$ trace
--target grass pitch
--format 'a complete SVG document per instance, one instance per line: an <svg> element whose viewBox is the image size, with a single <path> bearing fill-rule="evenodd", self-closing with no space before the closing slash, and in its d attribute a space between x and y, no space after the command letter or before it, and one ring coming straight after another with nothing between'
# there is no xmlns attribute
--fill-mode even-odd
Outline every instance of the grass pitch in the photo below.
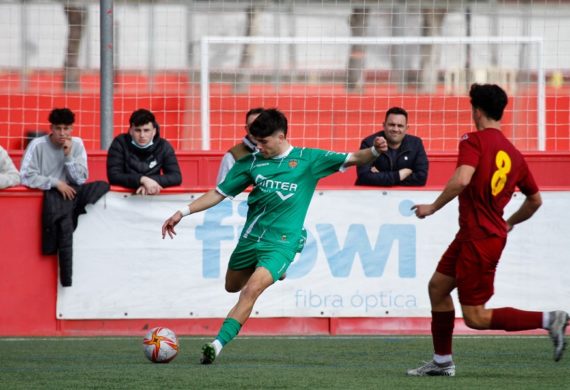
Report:
<svg viewBox="0 0 570 390"><path fill-rule="evenodd" d="M144 357L141 338L0 338L0 387L4 389L183 389L431 389L570 389L570 356L566 356L558 363L553 362L551 340L546 337L489 336L475 337L456 337L454 341L454 360L457 366L456 377L433 377L411 378L405 376L406 369L415 367L431 357L431 338L406 336L398 337L239 337L227 346L212 366L199 365L200 348L210 338L180 337L180 353L170 364L153 364Z"/></svg>

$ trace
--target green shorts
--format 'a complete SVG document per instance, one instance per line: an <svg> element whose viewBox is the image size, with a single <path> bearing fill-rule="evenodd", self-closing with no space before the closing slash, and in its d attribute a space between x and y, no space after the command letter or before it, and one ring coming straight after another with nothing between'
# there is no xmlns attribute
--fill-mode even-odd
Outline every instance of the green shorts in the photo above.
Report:
<svg viewBox="0 0 570 390"><path fill-rule="evenodd" d="M271 274L275 283L286 271L294 259L297 252L293 249L288 248L265 242L260 242L244 239L238 241L238 243L231 256L229 261L228 268L232 270L238 270L256 267L265 267Z"/></svg>

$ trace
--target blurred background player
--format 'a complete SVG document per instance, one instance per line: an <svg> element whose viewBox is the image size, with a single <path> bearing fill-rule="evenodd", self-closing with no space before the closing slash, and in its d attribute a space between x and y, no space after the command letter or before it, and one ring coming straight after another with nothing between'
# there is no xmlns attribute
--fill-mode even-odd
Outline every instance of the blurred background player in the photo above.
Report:
<svg viewBox="0 0 570 390"><path fill-rule="evenodd" d="M71 286L72 280L72 254L73 232L77 226L79 215L85 213L85 206L90 203L94 203L109 190L109 186L106 182L100 181L86 183L88 176L87 155L81 138L71 136L76 115L68 108L57 108L50 111L49 118L51 133L35 139L28 145L23 158L20 172L22 184L28 187L44 190L44 196L42 214L42 253L46 255L57 254L59 259L61 284L65 287Z"/></svg>
<svg viewBox="0 0 570 390"><path fill-rule="evenodd" d="M163 188L180 185L182 181L181 171L174 150L169 142L160 136L160 129L153 113L145 109L138 109L130 115L128 133L117 135L110 146L107 157L107 176L110 184L134 189L137 195L158 195Z"/></svg>
<svg viewBox="0 0 570 390"><path fill-rule="evenodd" d="M303 242L303 224L315 187L320 179L351 166L368 163L387 149L386 140L378 136L371 148L353 153L339 153L316 149L293 147L287 140L287 120L284 114L274 108L263 111L251 125L250 132L257 145L257 151L237 161L223 182L168 218L162 226L162 237L168 234L172 239L176 233L174 228L184 216L206 210L220 203L227 197L234 197L253 184L253 189L248 197L248 215L238 243L231 256L226 274L225 289L229 292L241 292L237 303L230 311L214 341L203 346L201 364L211 364L225 345L235 337L249 317L257 298L286 272Z"/></svg>
<svg viewBox="0 0 570 390"><path fill-rule="evenodd" d="M4 148L0 146L0 189L16 186L20 184L20 176L18 171L10 157Z"/></svg>
<svg viewBox="0 0 570 390"><path fill-rule="evenodd" d="M418 218L424 218L435 213L456 197L459 196L459 230L454 240L443 255L428 285L432 314L432 324L431 329L434 348L433 360L420 367L406 372L411 376L455 376L455 366L452 359L452 339L455 316L454 306L450 293L457 287L459 300L466 325L474 329L493 329L509 331L518 331L543 328L549 330L554 346L554 361L561 359L565 346L565 331L569 315L563 311L542 312L525 311L509 307L486 309L485 305L494 293L494 281L496 268L507 239L507 234L516 225L532 217L542 203L539 190L523 156L507 139L502 132L500 122L509 99L500 86L472 84L469 94L472 108L472 117L477 131L465 134L461 139L456 170L443 191L432 204L420 204L413 207ZM512 196L517 186L526 198L518 210L505 221L502 212Z"/></svg>
<svg viewBox="0 0 570 390"><path fill-rule="evenodd" d="M356 185L381 186L424 186L427 180L429 163L421 138L408 134L408 112L401 107L392 107L386 112L382 130L367 137L362 141L360 149L370 148L375 138L379 136L384 137L388 144L388 150L371 163L358 167Z"/></svg>
<svg viewBox="0 0 570 390"><path fill-rule="evenodd" d="M246 122L245 126L246 134L240 143L235 145L225 153L221 161L216 181L217 184L221 183L236 161L245 156L252 153L256 150L256 145L254 140L252 140L249 130L250 125L259 115L263 111L263 107L258 107L249 110L246 114Z"/></svg>

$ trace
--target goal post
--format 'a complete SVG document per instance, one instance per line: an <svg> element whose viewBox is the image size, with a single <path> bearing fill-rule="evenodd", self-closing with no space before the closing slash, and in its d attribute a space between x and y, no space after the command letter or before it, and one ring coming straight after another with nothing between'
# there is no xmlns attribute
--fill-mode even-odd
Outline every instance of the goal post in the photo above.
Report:
<svg viewBox="0 0 570 390"><path fill-rule="evenodd" d="M526 149L545 151L545 73L543 59L543 41L541 37L506 36L496 37L444 37L438 36L422 37L294 37L236 36L232 37L218 36L206 36L201 38L200 69L201 148L210 151L212 138L210 117L211 113L211 84L212 64L210 59L212 55L212 47L216 45L226 45L226 50L230 47L243 47L248 45L275 46L291 45L295 47L301 45L308 47L321 47L339 45L349 46L358 45L369 47L391 47L396 46L419 47L428 45L439 47L454 45L460 47L488 45L510 45L520 52L523 45L534 45L532 52L533 69L523 69L527 73L525 82L534 83L532 90L536 97L535 101L525 105L535 112L531 115L527 113L522 117L532 116L535 123L527 124L528 128L535 126L533 146ZM517 72L503 72L500 66L494 66L490 63L468 69L461 63L453 65L449 64L443 69L435 69L435 72L444 73L459 66L465 83L475 82L512 83L514 88L517 82ZM274 76L278 69L268 69L267 66L256 69L241 69L237 66L232 71L236 75L242 73L258 73L265 84L272 84L266 80L268 74ZM359 131L355 139L350 144L357 148L356 138L366 135L364 131ZM307 73L299 79L310 84L311 76ZM383 113L377 113L376 125L381 122ZM438 91L437 94L454 94L454 91ZM283 57L280 50L276 50L276 57ZM442 79L441 83L445 82L445 77L438 76L437 80ZM457 141L457 134L452 134L453 140ZM378 110L385 110L389 107L377 107ZM323 73L332 72L327 69L323 69ZM519 60L519 64L530 60ZM392 72L405 70L390 69ZM332 77L338 84L339 78ZM427 127L435 123L425 123ZM445 133L436 137L446 137ZM420 97L423 92L416 92ZM307 68L313 64L305 64ZM367 88L366 80L363 88ZM292 72L290 68L285 72Z"/></svg>

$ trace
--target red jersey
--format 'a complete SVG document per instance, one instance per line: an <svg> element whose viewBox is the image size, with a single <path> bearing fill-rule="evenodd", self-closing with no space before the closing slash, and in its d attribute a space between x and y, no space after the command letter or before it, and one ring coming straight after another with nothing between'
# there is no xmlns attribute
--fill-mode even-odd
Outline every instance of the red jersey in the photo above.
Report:
<svg viewBox="0 0 570 390"><path fill-rule="evenodd" d="M506 223L503 218L504 208L510 200L517 186L524 195L532 195L538 192L538 188L523 156L516 148L503 134L499 129L488 128L483 130L465 134L460 141L457 166L466 165L474 167L475 171L470 183L459 195L459 223L460 229L457 235L457 239L477 239L493 236L507 237Z"/></svg>

